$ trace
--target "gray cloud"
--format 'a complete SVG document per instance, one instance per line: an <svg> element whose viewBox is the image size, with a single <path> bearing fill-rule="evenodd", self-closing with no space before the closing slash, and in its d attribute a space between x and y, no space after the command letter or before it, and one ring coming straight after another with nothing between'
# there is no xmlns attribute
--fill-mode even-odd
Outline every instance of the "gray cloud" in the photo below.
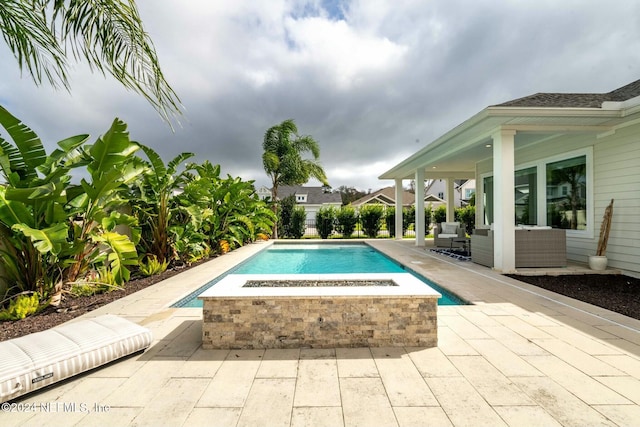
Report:
<svg viewBox="0 0 640 427"><path fill-rule="evenodd" d="M640 6L631 1L604 2L592 0L518 2L514 1L350 1L203 1L177 2L162 0L138 4L145 24L156 45L164 72L186 107L182 123L173 133L142 98L122 88L110 78L91 74L85 65L74 66L71 93L35 86L26 76L21 77L5 46L0 47L0 103L34 129L48 144L78 133L103 134L115 116L127 121L132 138L154 148L167 160L183 151L195 152L199 161L208 160L222 165L223 172L268 184L261 165L261 141L267 128L287 118L295 119L301 132L320 141L322 161L332 186L348 185L363 189L389 186L375 177L419 148L487 106L537 92L606 92L637 79L640 74Z"/></svg>

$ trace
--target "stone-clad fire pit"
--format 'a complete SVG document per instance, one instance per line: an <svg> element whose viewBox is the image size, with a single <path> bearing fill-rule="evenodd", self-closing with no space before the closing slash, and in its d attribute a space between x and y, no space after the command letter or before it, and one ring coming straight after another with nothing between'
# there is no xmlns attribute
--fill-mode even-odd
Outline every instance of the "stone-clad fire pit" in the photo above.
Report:
<svg viewBox="0 0 640 427"><path fill-rule="evenodd" d="M208 349L305 348L408 346L433 347L437 345L437 301L441 294L409 273L378 273L374 274L304 275L229 275L199 296L203 303L203 348Z"/></svg>

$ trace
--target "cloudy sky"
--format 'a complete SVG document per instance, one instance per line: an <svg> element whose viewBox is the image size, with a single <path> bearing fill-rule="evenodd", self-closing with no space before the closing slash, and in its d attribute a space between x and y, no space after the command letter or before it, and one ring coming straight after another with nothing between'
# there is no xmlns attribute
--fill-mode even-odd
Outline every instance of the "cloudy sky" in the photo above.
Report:
<svg viewBox="0 0 640 427"><path fill-rule="evenodd" d="M128 123L131 138L152 147L167 161L182 151L196 152L198 162L207 159L222 166L223 173L255 180L257 185L269 184L261 163L263 134L268 127L293 117L301 133L312 135L321 145L321 160L332 186L354 186L361 190L376 189L393 183L376 179L378 175L485 107L538 92L608 92L640 78L640 2L633 0L604 1L600 0L278 0L150 0L137 2L143 21L156 46L164 74L183 102L184 114L173 132L143 98L125 90L111 78L93 74L82 63L73 67L70 92L35 86L28 75L21 76L16 62L0 40L0 103L37 132L51 151L56 141L72 135L89 132L94 138L104 133L116 116Z"/></svg>

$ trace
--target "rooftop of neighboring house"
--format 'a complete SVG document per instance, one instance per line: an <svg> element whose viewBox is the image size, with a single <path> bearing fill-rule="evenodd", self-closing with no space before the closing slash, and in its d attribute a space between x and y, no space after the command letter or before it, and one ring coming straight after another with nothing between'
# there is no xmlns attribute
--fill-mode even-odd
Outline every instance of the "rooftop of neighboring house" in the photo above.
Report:
<svg viewBox="0 0 640 427"><path fill-rule="evenodd" d="M298 204L342 204L341 194L337 193L334 193L330 191L326 191L324 187L319 186L315 187L295 186L280 186L278 189L278 197L280 200L291 195L306 195L306 200L297 201Z"/></svg>
<svg viewBox="0 0 640 427"><path fill-rule="evenodd" d="M494 105L494 107L528 107L571 108L602 108L603 102L622 102L640 96L640 80L631 83L607 93L538 93L528 96L508 101L502 104Z"/></svg>
<svg viewBox="0 0 640 427"><path fill-rule="evenodd" d="M386 187L364 196L359 199L352 202L352 205L357 206L367 203L372 203L377 202L389 205L395 204L395 187L391 186L390 187ZM402 204L405 206L409 206L413 204L415 200L414 194L407 191L403 189L403 199Z"/></svg>

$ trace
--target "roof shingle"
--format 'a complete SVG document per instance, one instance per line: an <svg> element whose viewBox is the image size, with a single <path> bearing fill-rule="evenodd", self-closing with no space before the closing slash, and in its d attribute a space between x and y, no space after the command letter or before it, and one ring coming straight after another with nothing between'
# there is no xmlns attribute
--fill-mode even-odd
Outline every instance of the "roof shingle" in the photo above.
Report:
<svg viewBox="0 0 640 427"><path fill-rule="evenodd" d="M631 83L607 93L539 93L509 101L501 104L493 105L500 107L529 107L584 108L601 108L603 102L611 101L616 102L621 102L635 97L640 96L640 79Z"/></svg>

